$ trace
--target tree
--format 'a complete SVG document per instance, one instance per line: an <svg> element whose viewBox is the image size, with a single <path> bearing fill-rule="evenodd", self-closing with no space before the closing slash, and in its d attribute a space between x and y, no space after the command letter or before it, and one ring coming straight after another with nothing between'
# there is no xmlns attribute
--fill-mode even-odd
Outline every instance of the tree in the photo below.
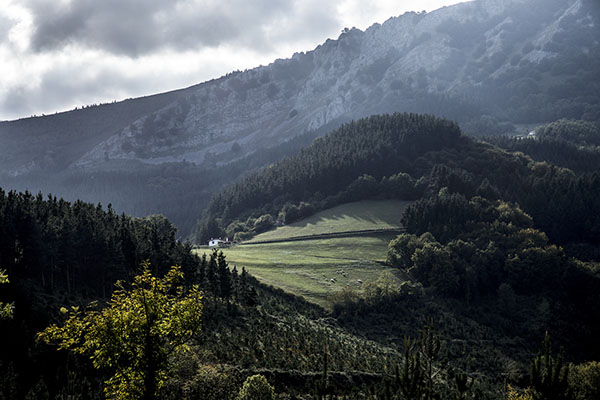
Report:
<svg viewBox="0 0 600 400"><path fill-rule="evenodd" d="M242 388L241 388L236 400L272 400L275 396L274 389L268 382L266 378L262 375L254 375L247 378L243 384Z"/></svg>
<svg viewBox="0 0 600 400"><path fill-rule="evenodd" d="M269 230L274 226L275 222L273 218L270 214L265 214L256 219L254 223L254 231L258 234Z"/></svg>
<svg viewBox="0 0 600 400"><path fill-rule="evenodd" d="M569 375L569 385L573 391L574 398L579 400L590 399L596 399L600 398L600 362L595 361L591 361L583 364L577 365L572 368Z"/></svg>
<svg viewBox="0 0 600 400"><path fill-rule="evenodd" d="M533 360L531 368L531 386L533 390L532 398L535 400L568 400L572 398L568 380L569 370L568 366L563 365L563 352L562 350L556 358L553 357L550 350L550 338L547 331L543 343L544 353L539 355Z"/></svg>
<svg viewBox="0 0 600 400"><path fill-rule="evenodd" d="M404 363L401 371L396 370L396 383L400 394L406 399L417 399L421 397L424 391L424 371L421 365L421 353L416 350L415 343L408 338L405 338L404 343Z"/></svg>
<svg viewBox="0 0 600 400"><path fill-rule="evenodd" d="M158 391L165 382L169 365L170 354L186 349L185 342L200 329L203 306L202 295L197 286L193 286L186 293L180 283L184 279L180 266L173 266L162 279L151 275L149 262L145 262L139 275L135 277L130 289L126 289L124 282L117 282L117 289L104 309L96 310L96 304L92 303L83 312L77 307L72 307L71 312L62 307L61 312L69 315L62 326L52 325L38 334L38 340L47 343L57 343L59 349L69 349L76 353L88 356L96 369L107 368L114 373L105 383L105 393L108 399L123 400L133 399L146 400L156 399Z"/></svg>
<svg viewBox="0 0 600 400"><path fill-rule="evenodd" d="M364 297L369 301L374 303L382 301L388 301L392 299L392 297L398 295L401 289L400 279L391 272L389 271L382 271L379 275L376 281L367 281L363 286Z"/></svg>
<svg viewBox="0 0 600 400"><path fill-rule="evenodd" d="M6 303L0 302L0 319L8 318L12 318L13 305L9 303ZM3 270L0 270L0 284L10 283L9 282L8 277Z"/></svg>
<svg viewBox="0 0 600 400"><path fill-rule="evenodd" d="M460 399L468 398L474 381L464 372L452 370L443 376L438 364L440 357L441 344L440 335L436 332L432 319L428 321L418 333L418 339L414 341L408 338L404 339L404 357L402 367L396 369L395 387L397 394L396 398L410 400L417 399L430 400L450 397L443 397L443 386L439 383L454 381L454 386L449 393L453 398Z"/></svg>
<svg viewBox="0 0 600 400"><path fill-rule="evenodd" d="M225 256L221 250L217 255L217 264L216 277L218 280L219 289L218 287L219 294L221 298L229 300L232 294L233 290L233 285L231 276ZM216 254L216 250L215 248L214 254Z"/></svg>

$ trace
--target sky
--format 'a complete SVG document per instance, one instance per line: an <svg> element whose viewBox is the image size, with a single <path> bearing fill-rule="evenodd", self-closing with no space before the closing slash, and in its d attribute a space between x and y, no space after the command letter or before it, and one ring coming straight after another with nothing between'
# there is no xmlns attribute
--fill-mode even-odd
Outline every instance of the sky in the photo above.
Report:
<svg viewBox="0 0 600 400"><path fill-rule="evenodd" d="M390 17L400 15L407 11L429 11L460 2L450 0L160 0L0 0L0 120L8 120L63 111L86 105L117 101L186 87L218 77L235 70L243 70L269 64L276 59L291 57L295 52L310 51L329 38L336 39L344 28L355 27L364 30L374 23L382 23Z"/></svg>

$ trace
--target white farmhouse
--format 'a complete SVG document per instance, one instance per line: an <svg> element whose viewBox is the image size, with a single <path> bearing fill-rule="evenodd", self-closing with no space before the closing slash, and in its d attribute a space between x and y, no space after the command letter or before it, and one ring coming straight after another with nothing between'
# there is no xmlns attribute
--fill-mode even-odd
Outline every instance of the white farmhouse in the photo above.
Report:
<svg viewBox="0 0 600 400"><path fill-rule="evenodd" d="M232 244L232 243L227 237L224 241L220 238L216 239L210 239L209 243L208 241L208 246L211 247L215 247L228 246Z"/></svg>
<svg viewBox="0 0 600 400"><path fill-rule="evenodd" d="M208 242L208 246L211 247L218 247L221 241L222 242L224 241L220 239L212 239Z"/></svg>

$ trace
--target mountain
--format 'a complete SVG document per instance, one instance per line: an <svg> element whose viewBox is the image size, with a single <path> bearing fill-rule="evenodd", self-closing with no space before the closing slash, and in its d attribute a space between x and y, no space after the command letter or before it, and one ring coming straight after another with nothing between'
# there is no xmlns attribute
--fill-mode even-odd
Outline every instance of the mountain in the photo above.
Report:
<svg viewBox="0 0 600 400"><path fill-rule="evenodd" d="M425 112L458 120L465 132L472 134L496 134L525 129L562 118L600 121L600 9L594 0L478 0L424 13L407 13L372 26L365 31L346 28L337 40L328 40L314 50L247 71L238 72L176 92L60 114L0 123L0 143L6 151L0 160L0 166L7 176L0 180L0 185L37 190L45 183L44 173L76 175L79 180L90 181L90 174L107 173L118 183L123 180L112 176L146 170L145 187L156 185L164 174L155 167L180 163L180 169L201 179L215 174L207 171L236 161L245 162L254 154L257 167L271 161L259 155L263 149L283 144L302 134L315 136L346 121L374 114L400 111ZM120 209L137 214L156 212L169 213L176 205L161 206L148 200L133 210L123 199L132 197L114 189L90 189L91 182L76 188L66 177L53 182L55 188L44 188L73 197L89 196L85 200L111 202ZM221 171L219 184L208 183L195 212L199 213L212 193L224 182L231 182L248 169L240 168L232 172ZM144 197L157 198L155 193L145 193ZM28 184L31 175L38 177Z"/></svg>

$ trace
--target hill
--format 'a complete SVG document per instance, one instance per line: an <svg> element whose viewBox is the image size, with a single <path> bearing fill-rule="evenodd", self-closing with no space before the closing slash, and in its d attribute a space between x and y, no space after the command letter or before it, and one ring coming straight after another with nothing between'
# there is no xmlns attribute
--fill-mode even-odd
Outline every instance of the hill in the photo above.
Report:
<svg viewBox="0 0 600 400"><path fill-rule="evenodd" d="M528 366L546 330L566 351L565 359L580 364L572 367L578 382L587 382L584 373L599 358L597 313L600 289L597 263L578 260L583 245L593 247L597 239L598 173L580 174L498 148L462 135L455 123L429 116L397 114L357 120L318 140L296 156L282 161L226 190L231 196L215 196L215 227L232 219L225 229L251 228L256 233L281 216L289 224L322 209L321 217L289 228L319 231L318 225L368 206L364 218L340 217L338 231L379 220L407 228L404 234L361 236L247 245L195 257L190 246L177 241L174 227L162 216L134 219L99 206L11 192L0 197L0 257L12 283L2 288L0 303L15 302L14 320L0 320L0 329L9 335L10 347L2 350L0 393L9 398L55 397L68 394L97 399L105 372L91 371L88 360L59 353L32 341L35 333L52 321L64 321L59 307L82 309L92 299L104 303L113 279L131 279L138 262L149 257L158 276L171 263L181 264L187 278L183 285L199 284L205 295L202 332L189 343L190 351L175 357L164 398L233 397L246 377L258 373L268 376L282 398L318 395L403 397L394 371L431 351L436 378L430 382L439 398L457 396L455 383L474 382L474 397L499 398L507 382L520 388L530 385ZM280 286L325 306L328 310L250 277L245 266L265 282ZM572 246L570 255L556 243ZM439 341L439 349L421 347ZM264 195L255 205L252 193ZM413 347L405 337L419 338Z"/></svg>
<svg viewBox="0 0 600 400"><path fill-rule="evenodd" d="M597 172L585 172L578 175L567 169L559 168L545 162L536 162L521 153L510 153L488 144L463 135L455 123L434 117L410 114L396 114L370 117L344 125L339 129L317 140L297 155L289 157L258 172L251 174L214 196L197 230L197 239L200 243L224 233L228 236L244 239L268 229L276 219L290 222L342 203L364 199L382 199L412 200L437 194L444 186L452 193L460 193L470 198L475 195L519 203L533 218L537 226L548 234L552 240L565 246L588 246L591 252L598 244L598 237L595 233L600 225L596 210L600 209L596 193L600 182Z"/></svg>
<svg viewBox="0 0 600 400"><path fill-rule="evenodd" d="M454 123L429 116L396 114L370 117L350 123L317 140L301 152L242 179L213 198L201 230L218 229L241 236L258 234L247 243L224 250L232 262L246 265L261 281L281 287L326 307L337 325L380 343L399 344L404 333L421 318L434 317L447 337L448 359L452 365L474 372L483 381L490 398L500 398L499 375L519 386L534 385L535 380L525 368L523 349L532 348L547 331L575 363L599 359L600 352L595 338L600 330L595 314L599 300L597 214L600 209L596 194L599 187L597 148L546 138L509 140L512 145L542 149L537 162L522 153L512 153L462 134ZM368 205L372 210L381 199L411 200L407 207L398 207L396 219L407 231L391 239L385 248L386 237L315 238L311 240L294 240L294 235L326 232L335 216ZM574 154L589 153L591 157L571 161L577 172L543 161L547 155L564 160L556 150L562 143ZM583 124L559 122L547 127L568 137ZM260 232L273 224L274 219L296 221L266 233ZM359 222L360 218L339 217L340 225ZM251 244L267 237L275 242ZM577 140L588 141L586 133Z"/></svg>
<svg viewBox="0 0 600 400"><path fill-rule="evenodd" d="M431 113L460 121L466 133L487 135L514 131L514 124L537 124L565 118L599 121L598 94L599 34L600 20L594 0L478 0L426 13L407 13L363 30L346 29L337 40L329 40L314 49L255 69L231 74L181 91L55 115L0 123L0 146L9 150L0 160L0 185L10 189L51 192L72 200L79 199L113 205L118 210L141 216L157 212L169 215L186 236L192 230L187 218L177 211L183 206L198 217L213 193L252 168L228 167L237 160L258 168L296 151L304 142L264 157L261 150L288 143L301 135L318 136L345 122L377 113L408 112ZM194 181L209 180L209 184L193 192L194 201L184 197Z"/></svg>

